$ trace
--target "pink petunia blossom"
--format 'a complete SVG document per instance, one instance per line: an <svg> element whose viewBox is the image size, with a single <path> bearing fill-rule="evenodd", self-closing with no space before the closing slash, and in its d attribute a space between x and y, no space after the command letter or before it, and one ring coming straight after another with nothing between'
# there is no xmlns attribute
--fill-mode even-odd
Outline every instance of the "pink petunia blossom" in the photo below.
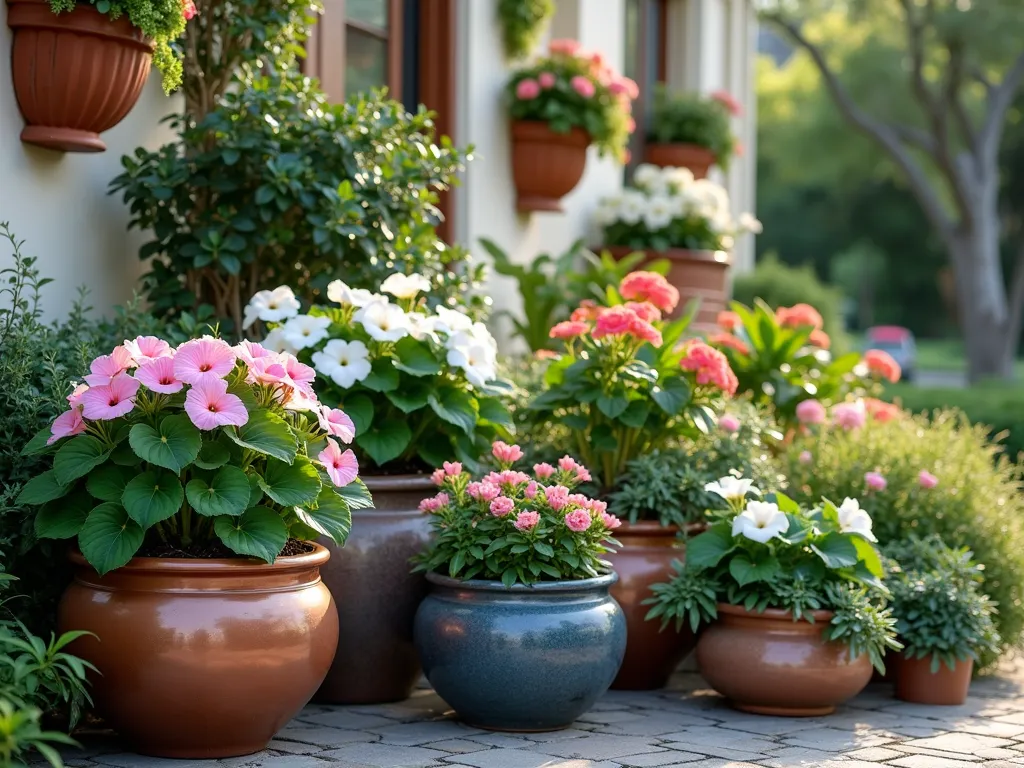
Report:
<svg viewBox="0 0 1024 768"><path fill-rule="evenodd" d="M47 441L47 445L51 445L58 440L64 437L76 435L86 431L86 425L82 416L82 409L79 407L74 407L56 418L51 427L51 436Z"/></svg>
<svg viewBox="0 0 1024 768"><path fill-rule="evenodd" d="M859 402L851 403L846 402L837 404L833 407L832 412L833 420L836 425L846 430L853 430L861 428L865 425L867 417L866 410L863 402Z"/></svg>
<svg viewBox="0 0 1024 768"><path fill-rule="evenodd" d="M75 388L72 393L68 395L66 399L69 404L69 407L74 408L80 406L82 397L90 388L87 384L81 383L75 386Z"/></svg>
<svg viewBox="0 0 1024 768"><path fill-rule="evenodd" d="M540 520L540 516L538 512L531 510L527 510L519 513L514 523L514 527L521 531L526 531L531 530L539 524Z"/></svg>
<svg viewBox="0 0 1024 768"><path fill-rule="evenodd" d="M541 72L537 78L539 85L544 89L549 89L553 87L557 80L555 74L548 72Z"/></svg>
<svg viewBox="0 0 1024 768"><path fill-rule="evenodd" d="M576 510L565 515L565 522L567 527L571 530L578 533L585 531L590 527L592 520L590 513L584 510Z"/></svg>
<svg viewBox="0 0 1024 768"><path fill-rule="evenodd" d="M918 481L921 488L926 489L932 489L936 487L939 482L938 478L927 470L921 470L918 477Z"/></svg>
<svg viewBox="0 0 1024 768"><path fill-rule="evenodd" d="M84 417L91 420L111 420L124 415L131 411L135 405L135 400L140 384L138 380L126 374L116 376L107 384L92 387L81 396Z"/></svg>
<svg viewBox="0 0 1024 768"><path fill-rule="evenodd" d="M621 526L621 520L615 516L603 511L599 516L606 529L613 530Z"/></svg>
<svg viewBox="0 0 1024 768"><path fill-rule="evenodd" d="M237 358L243 361L246 365L251 366L254 360L261 358L276 357L277 353L262 346L260 343L244 340L232 348Z"/></svg>
<svg viewBox="0 0 1024 768"><path fill-rule="evenodd" d="M533 468L536 477L541 480L545 480L551 477L556 472L555 467L545 462L541 463L535 464Z"/></svg>
<svg viewBox="0 0 1024 768"><path fill-rule="evenodd" d="M292 383L285 364L278 355L255 358L248 366L247 382L253 384L261 384L275 386L282 384L291 387Z"/></svg>
<svg viewBox="0 0 1024 768"><path fill-rule="evenodd" d="M318 458L323 464L332 482L338 487L346 486L356 479L358 472L358 462L352 450L348 449L343 452L337 442L328 437L326 448L318 454Z"/></svg>
<svg viewBox="0 0 1024 768"><path fill-rule="evenodd" d="M512 499L504 496L499 496L490 503L489 508L491 515L498 517L502 517L513 511L515 504Z"/></svg>
<svg viewBox="0 0 1024 768"><path fill-rule="evenodd" d="M489 502L499 496L501 492L500 488L496 485L488 482L472 482L467 487L467 492L470 497L478 501Z"/></svg>
<svg viewBox="0 0 1024 768"><path fill-rule="evenodd" d="M289 353L280 353L279 357L284 365L288 376L295 384L299 385L311 383L315 379L316 373L314 368L302 363L293 355Z"/></svg>
<svg viewBox="0 0 1024 768"><path fill-rule="evenodd" d="M241 426L247 423L249 414L241 399L237 396L227 392L228 386L227 382L218 378L201 378L199 382L193 385L187 393L184 409L195 426L202 430L211 430L217 427L230 425Z"/></svg>
<svg viewBox="0 0 1024 768"><path fill-rule="evenodd" d="M588 99L594 96L596 88L592 80L582 75L578 75L571 78L570 83L571 87L581 96Z"/></svg>
<svg viewBox="0 0 1024 768"><path fill-rule="evenodd" d="M729 433L736 433L740 428L740 421L734 416L726 414L719 419L719 425L722 430Z"/></svg>
<svg viewBox="0 0 1024 768"><path fill-rule="evenodd" d="M84 377L85 382L91 386L100 386L109 384L111 380L127 370L134 365L131 353L122 346L114 349L111 354L98 357L90 364L90 374Z"/></svg>
<svg viewBox="0 0 1024 768"><path fill-rule="evenodd" d="M132 340L124 340L123 347L127 350L135 364L140 366L158 359L174 357L174 351L167 342L154 336L139 336Z"/></svg>
<svg viewBox="0 0 1024 768"><path fill-rule="evenodd" d="M524 453L518 445L509 445L501 441L495 441L492 446L492 454L499 462L506 463L512 463L522 458Z"/></svg>
<svg viewBox="0 0 1024 768"><path fill-rule="evenodd" d="M223 378L234 368L236 360L235 352L225 341L207 336L201 339L189 341L179 347L174 359L174 371L176 378L186 383L195 385L203 381Z"/></svg>
<svg viewBox="0 0 1024 768"><path fill-rule="evenodd" d="M447 462L443 462L443 469L446 476L456 476L461 475L464 466L459 462Z"/></svg>
<svg viewBox="0 0 1024 768"><path fill-rule="evenodd" d="M446 476L443 469L435 469L431 475L431 480L435 485L440 486L442 485Z"/></svg>
<svg viewBox="0 0 1024 768"><path fill-rule="evenodd" d="M317 412L318 422L321 429L330 435L337 437L347 444L351 443L355 436L355 425L351 418L340 409L333 409L327 406L321 406Z"/></svg>
<svg viewBox="0 0 1024 768"><path fill-rule="evenodd" d="M570 493L569 489L564 486L559 485L545 489L545 497L549 506L555 511L563 509L569 502L569 497Z"/></svg>
<svg viewBox="0 0 1024 768"><path fill-rule="evenodd" d="M518 82L515 91L516 97L522 100L531 100L537 98L541 91L541 87L538 81L528 78Z"/></svg>
<svg viewBox="0 0 1024 768"><path fill-rule="evenodd" d="M795 411L798 420L803 424L821 424L825 422L826 418L826 410L824 405L817 400L804 400L798 404Z"/></svg>
<svg viewBox="0 0 1024 768"><path fill-rule="evenodd" d="M883 491L887 486L887 481L880 473L874 472L867 472L864 477L865 483L870 490Z"/></svg>
<svg viewBox="0 0 1024 768"><path fill-rule="evenodd" d="M141 384L154 392L165 394L172 394L181 390L184 385L181 381L175 378L173 358L163 357L141 365L135 375Z"/></svg>

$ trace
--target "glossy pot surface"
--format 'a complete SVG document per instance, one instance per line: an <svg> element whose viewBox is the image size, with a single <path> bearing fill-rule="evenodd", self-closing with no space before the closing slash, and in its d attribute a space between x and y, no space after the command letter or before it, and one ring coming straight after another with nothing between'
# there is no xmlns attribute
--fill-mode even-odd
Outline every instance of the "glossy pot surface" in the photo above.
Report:
<svg viewBox="0 0 1024 768"><path fill-rule="evenodd" d="M513 121L511 130L513 178L517 194L517 209L521 212L541 211L562 212L561 199L575 188L582 177L586 165L587 149L592 139L583 129L575 127L565 134L554 133L546 122L534 121Z"/></svg>
<svg viewBox="0 0 1024 768"><path fill-rule="evenodd" d="M661 167L672 167L685 168L691 171L696 179L705 179L716 160L715 155L708 149L699 145L683 143L648 143L645 149L645 158L647 162Z"/></svg>

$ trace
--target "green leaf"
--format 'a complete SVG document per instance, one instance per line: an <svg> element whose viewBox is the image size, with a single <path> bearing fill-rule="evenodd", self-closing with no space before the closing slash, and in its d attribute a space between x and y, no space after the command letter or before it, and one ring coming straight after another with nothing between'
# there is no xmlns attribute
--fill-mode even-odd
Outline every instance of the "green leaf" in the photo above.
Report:
<svg viewBox="0 0 1024 768"><path fill-rule="evenodd" d="M19 455L24 456L37 455L46 452L51 446L47 444L52 434L51 427L47 426L37 432L21 450Z"/></svg>
<svg viewBox="0 0 1024 768"><path fill-rule="evenodd" d="M629 427L638 429L643 427L646 421L651 408L648 400L635 400L630 403L628 408L619 416L619 421Z"/></svg>
<svg viewBox="0 0 1024 768"><path fill-rule="evenodd" d="M241 515L250 505L250 479L242 469L232 466L225 466L220 469L209 482L199 478L192 479L186 486L186 495L190 505L201 515L209 517L217 517L222 515L233 516Z"/></svg>
<svg viewBox="0 0 1024 768"><path fill-rule="evenodd" d="M264 497L264 493L259 483L261 479L257 473L254 472L246 476L249 484L249 497L247 509L258 505Z"/></svg>
<svg viewBox="0 0 1024 768"><path fill-rule="evenodd" d="M280 514L266 507L258 506L246 510L240 517L220 516L214 519L214 528L217 535L228 548L240 555L256 557L272 564L288 541L288 529Z"/></svg>
<svg viewBox="0 0 1024 768"><path fill-rule="evenodd" d="M884 569L877 549L872 543L858 535L853 535L850 538L856 550L861 564L874 576L880 578L884 578Z"/></svg>
<svg viewBox="0 0 1024 768"><path fill-rule="evenodd" d="M596 404L601 413L610 419L615 419L625 412L629 405L629 401L625 396L619 395L610 395L601 394L597 399Z"/></svg>
<svg viewBox="0 0 1024 768"><path fill-rule="evenodd" d="M145 530L157 523L170 518L181 508L184 494L180 481L175 474L167 471L152 469L130 480L125 487L121 501L129 516Z"/></svg>
<svg viewBox="0 0 1024 768"><path fill-rule="evenodd" d="M347 485L340 488L334 488L334 492L344 499L352 510L369 509L374 507L373 499L365 483L358 478Z"/></svg>
<svg viewBox="0 0 1024 768"><path fill-rule="evenodd" d="M266 409L261 409L250 413L247 423L237 429L237 433L230 427L225 427L225 433L237 444L275 458L289 464L293 462L297 452L297 441L289 426L282 417Z"/></svg>
<svg viewBox="0 0 1024 768"><path fill-rule="evenodd" d="M544 542L536 541L533 546L538 553L547 557L554 557L554 550L550 545Z"/></svg>
<svg viewBox="0 0 1024 768"><path fill-rule="evenodd" d="M388 462L398 457L405 451L412 439L412 433L406 421L394 419L382 423L377 421L369 431L356 436L356 443L378 466L382 466Z"/></svg>
<svg viewBox="0 0 1024 768"><path fill-rule="evenodd" d="M687 542L685 553L685 567L698 569L714 567L721 561L723 557L735 548L730 528L728 523L718 523L708 528L704 533L700 534Z"/></svg>
<svg viewBox="0 0 1024 768"><path fill-rule="evenodd" d="M493 424L508 428L512 428L514 423L511 414L506 406L500 399L496 398L483 397L477 399L480 418Z"/></svg>
<svg viewBox="0 0 1024 768"><path fill-rule="evenodd" d="M409 335L396 343L394 350L398 359L394 363L394 367L411 375L420 377L425 376L435 376L441 372L442 367L431 351L427 342L418 341Z"/></svg>
<svg viewBox="0 0 1024 768"><path fill-rule="evenodd" d="M769 581L780 571L780 565L776 557L769 557L762 561L754 564L746 554L740 554L730 560L729 565L729 572L741 587L754 582Z"/></svg>
<svg viewBox="0 0 1024 768"><path fill-rule="evenodd" d="M89 513L78 536L79 546L85 558L101 576L128 563L142 545L145 534L142 528L132 519L121 505L113 502L105 502L93 508Z"/></svg>
<svg viewBox="0 0 1024 768"><path fill-rule="evenodd" d="M22 489L17 498L17 503L34 505L41 504L60 498L67 494L71 486L58 482L55 470L47 470L28 481Z"/></svg>
<svg viewBox="0 0 1024 768"><path fill-rule="evenodd" d="M389 357L382 357L373 362L370 374L360 382L363 387L378 392L387 393L397 388L399 383L399 372Z"/></svg>
<svg viewBox="0 0 1024 768"><path fill-rule="evenodd" d="M149 463L178 473L194 461L200 452L202 441L200 433L185 414L176 414L165 417L157 430L146 424L137 424L132 427L129 436L129 444L138 457Z"/></svg>
<svg viewBox="0 0 1024 768"><path fill-rule="evenodd" d="M106 446L99 440L91 435L80 435L65 443L54 456L53 469L59 482L66 485L90 472L94 468L105 462L110 455L112 449Z"/></svg>
<svg viewBox="0 0 1024 768"><path fill-rule="evenodd" d="M63 499L45 504L37 513L34 522L34 529L36 536L40 538L65 539L77 536L94 505L93 501L87 493L77 492Z"/></svg>
<svg viewBox="0 0 1024 768"><path fill-rule="evenodd" d="M299 455L291 465L272 459L268 459L265 472L259 482L260 486L271 499L284 506L298 506L306 504L317 498L322 485L318 472L308 458Z"/></svg>
<svg viewBox="0 0 1024 768"><path fill-rule="evenodd" d="M430 387L424 382L414 380L410 382L408 378L401 386L393 391L386 393L387 399L404 413L411 413L427 406Z"/></svg>
<svg viewBox="0 0 1024 768"><path fill-rule="evenodd" d="M217 469L227 463L230 459L230 452L227 446L215 440L204 440L198 456L194 462L196 466L202 469L209 470Z"/></svg>
<svg viewBox="0 0 1024 768"><path fill-rule="evenodd" d="M660 408L668 415L677 415L689 401L691 396L690 387L686 380L679 376L670 376L663 379L651 390L651 397Z"/></svg>
<svg viewBox="0 0 1024 768"><path fill-rule="evenodd" d="M830 533L811 545L811 549L816 552L828 568L836 569L855 565L859 561L858 551L853 541L853 537L839 533Z"/></svg>
<svg viewBox="0 0 1024 768"><path fill-rule="evenodd" d="M344 499L331 488L324 486L317 498L315 507L301 508L296 508L296 513L303 522L312 527L325 536L329 537L339 546L343 546L350 532L352 523L351 509Z"/></svg>
<svg viewBox="0 0 1024 768"><path fill-rule="evenodd" d="M453 388L446 388L437 393L431 393L428 397L428 401L432 409L442 420L459 427L468 435L472 435L476 427L478 416L478 408L472 395L467 392Z"/></svg>
<svg viewBox="0 0 1024 768"><path fill-rule="evenodd" d="M86 488L92 496L102 501L120 502L125 487L128 481L133 477L134 473L123 467L113 464L104 464L91 472L86 480Z"/></svg>
<svg viewBox="0 0 1024 768"><path fill-rule="evenodd" d="M351 397L345 398L341 406L342 410L353 419L357 434L363 433L369 429L373 421L374 413L374 406L372 401L366 394L356 394Z"/></svg>

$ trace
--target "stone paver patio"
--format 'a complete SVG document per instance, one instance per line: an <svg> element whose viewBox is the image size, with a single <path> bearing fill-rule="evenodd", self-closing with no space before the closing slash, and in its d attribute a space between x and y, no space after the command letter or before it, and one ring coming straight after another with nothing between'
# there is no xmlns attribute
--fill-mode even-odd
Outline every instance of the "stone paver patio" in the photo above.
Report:
<svg viewBox="0 0 1024 768"><path fill-rule="evenodd" d="M931 707L898 702L890 686L876 683L830 718L788 719L748 715L732 710L694 674L680 673L668 689L648 693L610 692L570 730L544 734L494 734L461 725L435 693L425 688L405 702L383 706L341 707L310 705L259 755L215 761L165 760L125 753L114 740L98 737L86 741L84 749L65 753L70 766L137 768L358 768L668 768L785 768L791 766L821 766L825 768L869 768L883 765L904 768L963 768L982 766L1013 768L1024 765L1024 664L1005 665L1000 674L975 680L968 703L958 707Z"/></svg>

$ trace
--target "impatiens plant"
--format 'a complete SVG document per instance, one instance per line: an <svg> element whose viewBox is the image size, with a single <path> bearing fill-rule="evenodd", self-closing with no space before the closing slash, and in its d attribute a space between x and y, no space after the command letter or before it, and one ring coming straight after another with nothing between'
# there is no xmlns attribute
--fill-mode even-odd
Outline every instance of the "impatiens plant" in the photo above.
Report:
<svg viewBox="0 0 1024 768"><path fill-rule="evenodd" d="M760 500L761 492L748 480L729 475L707 486L707 490L724 498L729 507L716 523L687 543L685 566L676 563L677 574L666 584L654 584L648 619L661 619L663 628L673 621L679 630L686 622L694 632L717 617L717 603L725 603L761 613L768 608L790 611L794 621L814 621L811 612L821 610L833 611L833 619L822 628L823 638L847 644L852 659L866 653L875 667L884 671L882 657L886 648L898 649L891 612L884 607L883 569L872 530L872 520L855 499L848 498L838 507L825 499L814 509L807 510L779 492Z"/></svg>
<svg viewBox="0 0 1024 768"><path fill-rule="evenodd" d="M371 505L352 450L342 450L337 441L352 442L356 429L345 413L319 404L312 388L316 372L289 354L274 352L249 341L234 347L209 336L174 347L156 337L138 337L93 360L85 380L68 397L69 409L24 449L38 453L56 447L51 467L26 484L18 502L41 505L34 522L39 538L75 539L87 561L101 574L125 565L134 555L251 556L272 563L291 540L309 540L324 535L343 545L350 529L352 509Z"/></svg>
<svg viewBox="0 0 1024 768"><path fill-rule="evenodd" d="M660 317L676 308L680 294L661 274L636 272L627 275L616 289L609 289L607 306L587 302L573 313L572 319L553 326L550 336L565 341L565 352L553 359L545 375L545 388L531 403L531 408L568 427L577 440L576 448L588 466L595 467L596 480L603 491L612 489L632 458L662 447L682 435L706 431L715 426L715 408L724 394L735 393L736 381L724 355L696 339L681 345L680 340L690 320L687 316L666 324Z"/></svg>
<svg viewBox="0 0 1024 768"><path fill-rule="evenodd" d="M435 537L429 550L420 556L415 570L436 572L456 578L500 581L507 587L541 581L586 579L609 572L611 565L601 558L617 544L611 532L621 524L618 519L607 513L605 503L572 491L581 483L591 479L588 470L569 456L562 457L557 467L544 463L534 465L532 475L513 468L523 456L521 448L498 441L491 447L498 469L476 480L457 462L447 462L432 475L441 492L423 501L420 508L430 514Z"/></svg>
<svg viewBox="0 0 1024 768"><path fill-rule="evenodd" d="M565 134L577 126L587 133L602 155L608 154L625 163L629 135L635 128L635 122L631 116L632 101L638 97L639 89L635 82L616 73L604 60L599 52L589 53L582 50L580 44L572 40L552 40L548 56L515 72L508 86L510 116L515 120L547 122L554 133Z"/></svg>
<svg viewBox="0 0 1024 768"><path fill-rule="evenodd" d="M380 286L381 293L352 288L340 281L331 282L326 293L334 305L313 305L308 314L299 314L300 305L288 287L256 293L245 310L246 323L262 320L271 330L263 344L271 348L292 352L322 375L315 386L325 403L343 408L357 426L356 450L378 469L387 466L412 471L430 469L453 455L467 463L475 462L494 438L504 436L512 421L505 402L512 388L497 375L497 345L486 326L458 310L440 306L430 312L424 293L431 285L423 276L393 273Z"/></svg>

